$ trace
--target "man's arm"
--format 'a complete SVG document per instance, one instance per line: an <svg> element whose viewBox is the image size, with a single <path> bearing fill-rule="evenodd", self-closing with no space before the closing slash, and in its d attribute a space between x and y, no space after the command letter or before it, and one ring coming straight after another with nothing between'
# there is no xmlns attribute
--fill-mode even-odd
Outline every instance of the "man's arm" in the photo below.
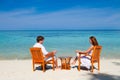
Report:
<svg viewBox="0 0 120 80"><path fill-rule="evenodd" d="M56 53L56 51L51 51L53 52L47 52L49 53L45 55L46 58L53 57Z"/></svg>

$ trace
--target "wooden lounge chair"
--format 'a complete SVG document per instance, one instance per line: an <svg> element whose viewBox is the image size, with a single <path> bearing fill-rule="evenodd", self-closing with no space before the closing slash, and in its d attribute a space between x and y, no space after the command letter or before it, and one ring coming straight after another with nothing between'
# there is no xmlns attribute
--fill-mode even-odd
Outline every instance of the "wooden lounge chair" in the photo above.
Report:
<svg viewBox="0 0 120 80"><path fill-rule="evenodd" d="M86 56L91 56L91 60L90 58L91 62L91 72L93 72L94 65L92 64L97 63L98 63L98 71L100 71L100 55L102 47L103 46L95 46L93 50L92 55L88 55ZM80 72L80 67L81 61L80 63L81 54L80 52L78 60L78 69Z"/></svg>
<svg viewBox="0 0 120 80"><path fill-rule="evenodd" d="M42 68L43 68L43 72L45 72L45 65L48 64L52 64L53 66L53 70L55 70L54 67L54 54L51 60L45 61L45 57L43 55L41 48L37 48L33 47L34 48L30 48L31 55L32 57L32 61L33 71L35 71L34 67L36 63L37 64L41 64Z"/></svg>

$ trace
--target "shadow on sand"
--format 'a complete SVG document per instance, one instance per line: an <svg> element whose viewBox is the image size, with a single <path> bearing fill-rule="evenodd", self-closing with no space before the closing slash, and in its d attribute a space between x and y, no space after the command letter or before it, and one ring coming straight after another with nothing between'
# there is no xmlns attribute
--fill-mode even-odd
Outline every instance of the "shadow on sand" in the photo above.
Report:
<svg viewBox="0 0 120 80"><path fill-rule="evenodd" d="M45 70L45 71L53 68L51 67L53 66L46 65ZM35 70L41 70L42 71L44 69L40 66L38 66L38 68L37 66Z"/></svg>
<svg viewBox="0 0 120 80"><path fill-rule="evenodd" d="M90 71L90 70L83 66L80 66L80 68L81 70ZM78 66L74 66L71 68L77 68L78 70ZM97 70L97 68L95 67L93 68Z"/></svg>
<svg viewBox="0 0 120 80"><path fill-rule="evenodd" d="M92 76L91 79L88 80L120 80L120 76L117 76L120 74L116 75L112 75L104 73L100 73L96 74L92 73L88 73L88 75ZM91 71L86 68L82 66L81 65L81 70L89 71ZM78 66L73 66L75 67L71 67L74 68L78 68ZM116 63L114 63L117 65L120 65ZM96 68L94 67L94 69L98 69Z"/></svg>
<svg viewBox="0 0 120 80"><path fill-rule="evenodd" d="M106 73L93 74L89 73L88 75L91 75L93 77L89 80L120 80L120 76L114 75L104 74Z"/></svg>
<svg viewBox="0 0 120 80"><path fill-rule="evenodd" d="M114 64L118 66L120 66L120 62L111 62Z"/></svg>

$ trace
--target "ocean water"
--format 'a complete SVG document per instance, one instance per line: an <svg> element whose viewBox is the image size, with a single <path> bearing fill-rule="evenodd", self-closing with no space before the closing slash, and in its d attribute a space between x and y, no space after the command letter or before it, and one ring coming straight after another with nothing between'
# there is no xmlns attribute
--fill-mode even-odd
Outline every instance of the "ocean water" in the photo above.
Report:
<svg viewBox="0 0 120 80"><path fill-rule="evenodd" d="M82 50L82 51L86 50L90 47L89 38L91 36L95 36L97 39L99 43L103 48L101 53L101 57L104 58L120 58L120 31L118 30L4 30L2 31L1 29L0 34L0 59L30 59L31 57L29 49L31 47L36 43L36 37L39 35L41 35L45 37L45 40L43 45L46 47L47 51L57 50L57 56L70 56L74 57L76 55L75 50Z"/></svg>

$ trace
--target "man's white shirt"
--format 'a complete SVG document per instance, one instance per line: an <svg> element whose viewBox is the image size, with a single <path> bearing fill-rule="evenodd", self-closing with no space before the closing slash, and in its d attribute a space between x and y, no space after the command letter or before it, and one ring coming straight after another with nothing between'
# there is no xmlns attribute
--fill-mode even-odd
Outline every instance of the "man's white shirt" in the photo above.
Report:
<svg viewBox="0 0 120 80"><path fill-rule="evenodd" d="M35 43L33 47L36 47L41 48L42 52L43 52L44 56L49 53L47 51L45 48L42 44L38 43Z"/></svg>

